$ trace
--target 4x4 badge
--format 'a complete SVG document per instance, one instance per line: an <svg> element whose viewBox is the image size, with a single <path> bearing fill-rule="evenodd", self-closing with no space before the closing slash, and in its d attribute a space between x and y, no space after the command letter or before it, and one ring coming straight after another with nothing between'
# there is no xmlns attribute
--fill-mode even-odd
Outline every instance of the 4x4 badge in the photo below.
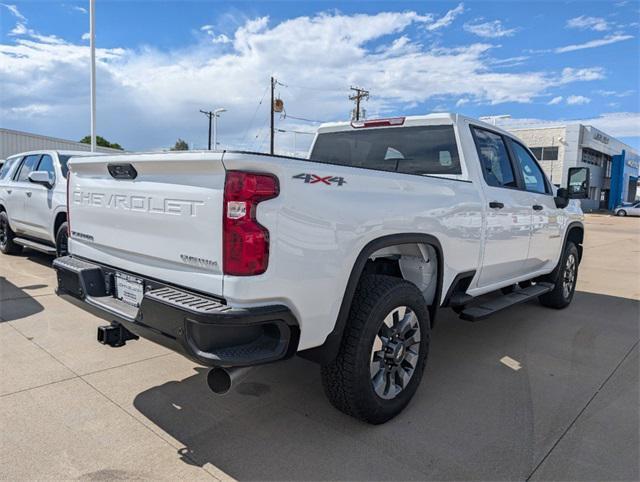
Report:
<svg viewBox="0 0 640 482"><path fill-rule="evenodd" d="M346 183L343 177L327 176L321 176L313 174L302 173L291 177L294 179L300 179L309 184L315 184L320 183L328 185L337 184L339 187Z"/></svg>

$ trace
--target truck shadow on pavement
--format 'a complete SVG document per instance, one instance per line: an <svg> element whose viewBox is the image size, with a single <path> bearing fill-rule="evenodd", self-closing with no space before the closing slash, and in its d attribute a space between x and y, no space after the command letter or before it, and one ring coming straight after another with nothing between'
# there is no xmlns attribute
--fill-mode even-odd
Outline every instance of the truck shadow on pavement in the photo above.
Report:
<svg viewBox="0 0 640 482"><path fill-rule="evenodd" d="M323 480L526 479L599 390L638 341L640 304L635 300L577 291L573 305L559 312L531 302L495 315L492 319L474 324L459 320L452 311L443 309L434 335L428 364L421 386L407 410L383 426L368 426L331 408L322 391L318 366L299 358L255 368L237 389L223 398L210 393L206 384L206 369L197 367L195 375L150 388L135 396L134 407L169 437L185 462L206 468L210 464L239 480ZM589 441L572 448L553 478L570 478L580 459L594 463L611 451L608 440L597 433ZM638 441L637 436L615 446L623 449L615 455L622 472L637 476ZM638 406L631 403L618 408L608 423L638 427ZM501 363L505 355L516 361L520 368ZM638 393L637 375L634 382L624 389ZM614 475L594 474L596 478L618 478Z"/></svg>
<svg viewBox="0 0 640 482"><path fill-rule="evenodd" d="M0 323L11 321L32 315L43 311L43 306L34 298L29 295L27 291L40 289L48 286L43 284L38 284L22 286L17 286L2 276L0 276ZM8 307L9 303L12 306Z"/></svg>

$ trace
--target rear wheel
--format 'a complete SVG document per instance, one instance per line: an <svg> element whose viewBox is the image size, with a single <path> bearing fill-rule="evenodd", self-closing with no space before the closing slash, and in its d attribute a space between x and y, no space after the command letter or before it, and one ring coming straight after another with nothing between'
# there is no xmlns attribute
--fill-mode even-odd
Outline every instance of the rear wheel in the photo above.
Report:
<svg viewBox="0 0 640 482"><path fill-rule="evenodd" d="M579 254L576 246L573 242L568 242L563 253L556 278L553 282L555 285L553 290L539 297L540 303L546 306L558 309L564 308L570 304L574 295L577 280L579 260Z"/></svg>
<svg viewBox="0 0 640 482"><path fill-rule="evenodd" d="M56 235L56 251L57 257L64 256L68 254L68 226L67 222L63 222L58 229Z"/></svg>
<svg viewBox="0 0 640 482"><path fill-rule="evenodd" d="M620 210L618 210L616 214L617 216L621 216L623 217L627 215L626 211L622 209Z"/></svg>
<svg viewBox="0 0 640 482"><path fill-rule="evenodd" d="M378 424L386 422L401 412L412 398L421 380L428 354L430 335L430 324L428 310L422 294L415 285L399 278L379 275L369 275L362 279L355 294L349 318L338 355L335 360L323 366L321 372L325 392L332 404L342 412L369 423Z"/></svg>
<svg viewBox="0 0 640 482"><path fill-rule="evenodd" d="M0 214L0 252L7 254L18 254L22 252L22 246L15 244L13 241L15 234L11 229L9 223L8 217L6 212L2 211Z"/></svg>

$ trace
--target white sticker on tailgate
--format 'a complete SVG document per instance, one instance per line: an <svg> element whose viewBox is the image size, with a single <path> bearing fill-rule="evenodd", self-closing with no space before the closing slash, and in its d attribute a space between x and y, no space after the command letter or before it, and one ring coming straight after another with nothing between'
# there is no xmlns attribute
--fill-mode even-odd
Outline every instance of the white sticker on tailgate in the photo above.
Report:
<svg viewBox="0 0 640 482"><path fill-rule="evenodd" d="M116 298L130 305L138 307L144 295L144 285L142 279L121 273L116 273L115 279L116 285Z"/></svg>

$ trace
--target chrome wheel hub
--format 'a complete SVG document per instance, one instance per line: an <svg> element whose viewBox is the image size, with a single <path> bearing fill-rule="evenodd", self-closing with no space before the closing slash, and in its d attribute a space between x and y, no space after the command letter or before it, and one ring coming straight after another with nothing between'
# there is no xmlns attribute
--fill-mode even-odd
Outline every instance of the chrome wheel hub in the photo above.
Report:
<svg viewBox="0 0 640 482"><path fill-rule="evenodd" d="M577 261L574 254L570 254L567 258L563 275L562 284L563 282L563 295L565 299L569 298L574 286L576 278Z"/></svg>
<svg viewBox="0 0 640 482"><path fill-rule="evenodd" d="M414 373L418 361L421 337L420 328L417 316L409 307L403 306L393 309L384 319L375 337L370 357L370 371L372 385L377 395L384 399L393 399L406 387Z"/></svg>

